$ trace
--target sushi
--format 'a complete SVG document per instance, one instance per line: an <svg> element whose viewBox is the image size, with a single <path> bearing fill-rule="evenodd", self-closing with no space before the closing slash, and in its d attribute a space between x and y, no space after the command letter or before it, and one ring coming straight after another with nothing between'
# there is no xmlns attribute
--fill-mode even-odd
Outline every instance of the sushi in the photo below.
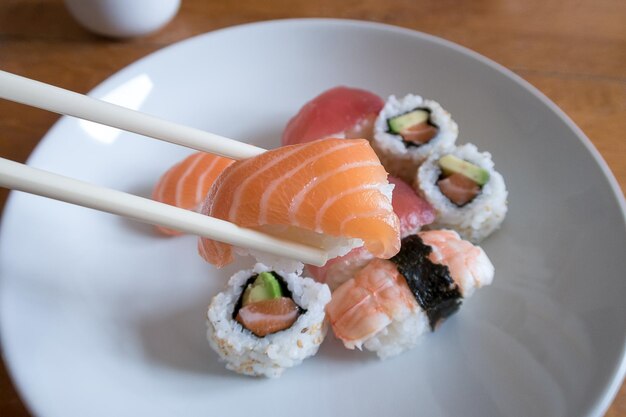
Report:
<svg viewBox="0 0 626 417"><path fill-rule="evenodd" d="M329 137L340 138L357 138L370 139L373 135L373 124L384 104L383 100L378 96L365 90L340 86L326 91L316 97L304 105L298 113L288 122L281 139L282 146L309 142L315 140Z"/></svg>
<svg viewBox="0 0 626 417"><path fill-rule="evenodd" d="M227 368L238 373L255 376L278 377L288 368L298 365L306 358L315 355L326 334L325 307L331 298L330 291L326 285L314 282L311 278L302 277L298 274L275 271L263 264L256 264L253 269L238 272L230 278L227 290L214 296L207 311L207 337L210 345L225 363Z"/></svg>
<svg viewBox="0 0 626 417"><path fill-rule="evenodd" d="M490 153L479 153L474 145L455 146L459 127L438 103L410 93L401 99L391 95L387 101L365 90L336 86L306 103L287 125L281 139L282 147L239 162L201 152L191 155L164 173L154 190L153 199L286 239L324 249L330 259L324 267L306 266L310 278L302 276L303 263L236 248L204 237L198 240L198 253L208 262L220 268L233 262L235 253L255 255L257 262L252 269L240 271L230 278L227 288L213 297L207 310L207 340L228 369L245 375L275 377L317 353L329 326L347 349L366 349L385 359L415 347L423 334L436 330L478 288L491 284L495 268L481 247L473 245L498 228L506 212L506 189L501 175L494 170ZM171 235L179 232L161 229Z"/></svg>
<svg viewBox="0 0 626 417"><path fill-rule="evenodd" d="M402 238L415 234L424 226L433 222L435 218L435 212L431 205L420 197L416 193L408 184L397 178L389 176L388 181L395 186L392 193L392 203L393 209L400 222L400 233ZM311 276L319 282L324 282L333 290L352 277L371 260L375 257L364 248L360 247L352 250L344 256L331 259L322 267L307 265L307 269Z"/></svg>
<svg viewBox="0 0 626 417"><path fill-rule="evenodd" d="M271 150L256 157L233 163L219 176L209 191L201 213L288 239L319 246L329 252L329 257L340 256L355 247L363 246L376 257L389 258L395 255L400 247L399 219L392 209L391 198L392 185L388 184L386 172L366 140L330 138ZM199 241L199 252L204 259L219 268L233 261L232 246L201 237Z"/></svg>
<svg viewBox="0 0 626 417"><path fill-rule="evenodd" d="M394 96L390 96L375 122L372 146L390 174L401 178L410 183L414 180L415 172L422 162L433 152L453 146L458 136L458 126L449 113L437 102L413 94L409 94L399 99Z"/></svg>
<svg viewBox="0 0 626 417"><path fill-rule="evenodd" d="M390 183L394 185L392 196L392 204L394 211L398 217L400 222L400 230L402 238L415 234L424 226L431 224L435 219L436 214L433 207L425 200L418 195L407 183L400 179L389 175L388 179Z"/></svg>
<svg viewBox="0 0 626 417"><path fill-rule="evenodd" d="M507 210L507 192L503 177L495 170L490 153L478 151L474 144L465 145L434 153L422 164L416 174L414 183L417 191L433 206L436 212L436 220L428 227L434 229L447 228L455 230L465 239L478 243L495 231L504 220Z"/></svg>
<svg viewBox="0 0 626 417"><path fill-rule="evenodd" d="M383 100L374 94L364 90L344 87L336 87L323 93L304 105L300 111L291 119L282 136L283 145L293 143L306 143L326 136L333 133L342 137L351 137L354 133L371 141L373 137L373 124L384 104ZM410 186L400 179L390 176L387 181L395 186L392 193L392 204L394 211L399 218L401 238L415 233L423 226L432 222L435 214L431 206L417 194ZM319 282L325 282L333 289L342 284L375 257L363 247L352 249L345 255L331 259L322 267L307 265L307 269L311 276Z"/></svg>
<svg viewBox="0 0 626 417"><path fill-rule="evenodd" d="M421 335L436 328L441 321L453 314L459 309L463 297L470 297L476 288L491 284L494 274L494 267L483 250L460 238L456 232L447 230L421 232L403 239L401 252L389 260L374 259L333 292L332 299L326 309L334 333L348 349L363 348L375 352L382 359L397 355L416 346Z"/></svg>
<svg viewBox="0 0 626 417"><path fill-rule="evenodd" d="M187 157L175 165L163 174L157 183L152 194L152 198L157 201L189 210L199 210L206 194L218 175L235 160L203 152L198 152ZM181 235L179 231L157 226L157 230L168 235Z"/></svg>

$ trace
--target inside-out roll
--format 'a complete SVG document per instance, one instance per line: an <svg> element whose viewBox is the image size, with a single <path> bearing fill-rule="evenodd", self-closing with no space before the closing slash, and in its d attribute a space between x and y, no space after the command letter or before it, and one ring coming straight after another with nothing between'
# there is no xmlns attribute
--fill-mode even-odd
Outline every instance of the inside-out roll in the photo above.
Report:
<svg viewBox="0 0 626 417"><path fill-rule="evenodd" d="M414 184L416 190L432 205L436 212L435 221L427 227L431 229L452 229L458 232L463 238L476 243L484 239L500 226L507 212L507 192L503 177L495 170L490 152L479 152L474 144L465 145L432 153L418 169Z"/></svg>
<svg viewBox="0 0 626 417"><path fill-rule="evenodd" d="M279 377L285 369L298 365L306 358L315 355L326 334L325 307L331 297L329 287L297 274L274 271L268 266L258 263L252 269L238 272L230 278L227 289L214 297L209 306L207 316L207 336L209 343L231 371L253 376Z"/></svg>
<svg viewBox="0 0 626 417"><path fill-rule="evenodd" d="M408 182L412 182L417 168L427 158L430 153L453 146L458 136L458 127L448 111L435 101L424 98L418 95L409 94L401 98L397 98L393 95L389 97L375 122L374 135L372 146L388 172L403 179Z"/></svg>

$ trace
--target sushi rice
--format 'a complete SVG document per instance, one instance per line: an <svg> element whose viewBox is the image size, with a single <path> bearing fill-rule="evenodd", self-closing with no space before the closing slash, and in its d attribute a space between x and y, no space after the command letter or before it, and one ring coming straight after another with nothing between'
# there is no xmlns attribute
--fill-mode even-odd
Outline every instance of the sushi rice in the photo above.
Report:
<svg viewBox="0 0 626 417"><path fill-rule="evenodd" d="M416 191L422 195L434 208L436 212L436 220L426 228L431 230L440 229L452 229L458 232L462 238L477 244L497 229L504 219L507 211L507 190L502 176L494 170L494 165L489 152L479 152L474 144L466 144L462 146L433 153L420 167L415 178ZM454 204L442 193L437 183L441 173L441 169L438 164L439 159L446 154L451 154L489 171L489 179L480 192L472 201L461 207Z"/></svg>
<svg viewBox="0 0 626 417"><path fill-rule="evenodd" d="M409 313L404 317L395 319L386 327L375 335L364 341L363 346L367 350L375 352L380 359L387 359L412 349L420 343L422 335L431 331L427 315L422 309L418 308Z"/></svg>
<svg viewBox="0 0 626 417"><path fill-rule="evenodd" d="M372 145L382 163L391 175L400 177L409 183L413 181L417 169L430 153L453 146L458 136L458 125L451 117L450 113L435 101L424 98L418 95L409 94L399 99L392 95L387 100L375 123ZM407 113L418 108L430 109L430 119L439 129L437 135L427 143L419 146L411 146L407 147L400 136L389 132L388 119Z"/></svg>
<svg viewBox="0 0 626 417"><path fill-rule="evenodd" d="M306 358L315 355L326 334L325 307L332 297L327 285L318 283L309 278L302 277L297 274L277 271L291 292L294 301L303 311L294 324L288 329L258 338L233 318L233 312L247 281L251 276L264 272L270 272L275 270L258 262L253 269L240 271L230 278L226 291L217 294L210 303L207 315L207 337L210 345L219 355L222 361L226 362L226 367L235 372L253 376L279 377L285 369L298 365Z"/></svg>

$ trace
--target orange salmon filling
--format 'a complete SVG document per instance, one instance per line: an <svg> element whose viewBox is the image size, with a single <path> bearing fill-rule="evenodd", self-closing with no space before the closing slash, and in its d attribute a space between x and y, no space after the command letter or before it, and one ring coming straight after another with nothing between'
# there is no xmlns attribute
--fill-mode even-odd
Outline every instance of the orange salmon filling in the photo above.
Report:
<svg viewBox="0 0 626 417"><path fill-rule="evenodd" d="M299 313L299 309L293 300L287 297L281 297L273 299L260 301L246 305L239 310L236 319L242 326L249 330L258 337L263 337L269 334L284 330L292 326L298 318Z"/></svg>
<svg viewBox="0 0 626 417"><path fill-rule="evenodd" d="M428 142L436 136L438 132L438 128L432 125L427 122L424 122L408 127L400 132L400 134L405 141L414 143L420 145L424 144Z"/></svg>
<svg viewBox="0 0 626 417"><path fill-rule="evenodd" d="M481 191L481 187L471 179L459 173L455 173L437 182L438 185L442 193L451 201L458 206L462 206L473 200Z"/></svg>

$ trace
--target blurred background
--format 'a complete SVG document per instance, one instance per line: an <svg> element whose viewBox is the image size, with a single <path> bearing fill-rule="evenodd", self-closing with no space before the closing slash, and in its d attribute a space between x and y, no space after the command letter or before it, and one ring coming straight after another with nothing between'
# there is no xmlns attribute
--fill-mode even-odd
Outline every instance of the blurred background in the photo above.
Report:
<svg viewBox="0 0 626 417"><path fill-rule="evenodd" d="M617 177L622 189L626 190L626 6L625 0L348 0L344 1L278 0L240 0L236 2L203 0L111 0L112 9L106 9L106 2L91 0L1 0L0 5L0 69L80 92L86 93L116 71L140 58L175 42L216 29L256 21L301 17L331 17L381 22L429 33L463 45L509 68L539 89L565 111L593 142ZM59 117L55 114L0 100L0 156L23 163L45 133ZM29 416L2 363L0 367L0 416ZM626 386L622 388L606 416L626 417ZM153 33L120 39L101 36L90 32L78 23L69 10L98 32L121 35L135 35L154 29ZM8 192L0 189L0 211L4 205ZM102 13L111 19L103 22Z"/></svg>

